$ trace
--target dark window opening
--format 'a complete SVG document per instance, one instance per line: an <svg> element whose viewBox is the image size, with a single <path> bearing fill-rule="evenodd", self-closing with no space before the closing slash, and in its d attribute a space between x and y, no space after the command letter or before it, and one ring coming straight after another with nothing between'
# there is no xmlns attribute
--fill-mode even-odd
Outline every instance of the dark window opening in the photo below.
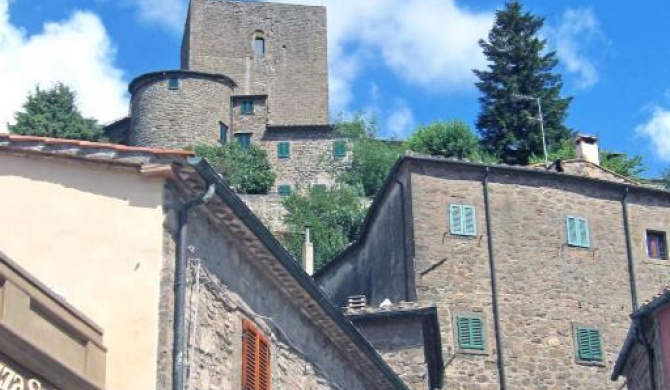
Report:
<svg viewBox="0 0 670 390"><path fill-rule="evenodd" d="M254 101L251 99L245 99L241 101L241 114L246 115L250 115L254 113Z"/></svg>
<svg viewBox="0 0 670 390"><path fill-rule="evenodd" d="M223 144L227 143L228 137L228 126L222 122L219 122L219 142Z"/></svg>
<svg viewBox="0 0 670 390"><path fill-rule="evenodd" d="M171 90L175 90L179 89L179 79L175 77L173 77L168 79L168 89Z"/></svg>
<svg viewBox="0 0 670 390"><path fill-rule="evenodd" d="M647 231L647 246L648 256L651 258L666 260L668 259L667 245L666 236L665 232L653 231Z"/></svg>
<svg viewBox="0 0 670 390"><path fill-rule="evenodd" d="M254 56L259 57L260 57L264 56L265 52L265 38L262 36L256 36L253 41L253 48Z"/></svg>
<svg viewBox="0 0 670 390"><path fill-rule="evenodd" d="M235 133L235 138L240 146L245 149L247 149L250 147L252 134L250 133L237 133L236 135Z"/></svg>

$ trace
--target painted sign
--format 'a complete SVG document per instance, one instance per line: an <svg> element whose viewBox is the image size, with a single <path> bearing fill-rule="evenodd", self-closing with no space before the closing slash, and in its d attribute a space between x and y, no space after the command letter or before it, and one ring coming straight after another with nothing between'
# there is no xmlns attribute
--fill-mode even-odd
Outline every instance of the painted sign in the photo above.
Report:
<svg viewBox="0 0 670 390"><path fill-rule="evenodd" d="M7 359L0 355L0 390L57 390L55 387L47 383L42 379L35 376L27 371L9 363Z"/></svg>

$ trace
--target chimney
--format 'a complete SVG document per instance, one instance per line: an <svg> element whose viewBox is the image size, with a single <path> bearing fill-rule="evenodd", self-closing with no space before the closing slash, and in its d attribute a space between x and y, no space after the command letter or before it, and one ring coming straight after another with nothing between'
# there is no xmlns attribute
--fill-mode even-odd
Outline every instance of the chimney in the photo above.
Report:
<svg viewBox="0 0 670 390"><path fill-rule="evenodd" d="M311 276L314 272L314 251L312 242L310 240L310 232L309 227L306 227L305 232L305 241L303 245L302 253L303 267L305 272Z"/></svg>
<svg viewBox="0 0 670 390"><path fill-rule="evenodd" d="M579 134L576 139L576 158L583 159L596 165L600 165L599 155L599 151L597 143L597 138L594 136L582 134Z"/></svg>

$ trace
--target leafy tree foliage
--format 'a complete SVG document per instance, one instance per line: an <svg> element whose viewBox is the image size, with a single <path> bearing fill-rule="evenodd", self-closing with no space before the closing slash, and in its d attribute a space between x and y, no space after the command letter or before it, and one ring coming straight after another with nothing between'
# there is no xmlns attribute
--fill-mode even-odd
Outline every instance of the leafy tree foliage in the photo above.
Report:
<svg viewBox="0 0 670 390"><path fill-rule="evenodd" d="M284 203L287 213L284 220L286 225L292 233L285 241L287 248L296 258L301 259L304 237L302 233L308 225L314 245L315 267L317 270L339 253L348 245L356 239L365 216L365 210L356 191L344 184L328 189L313 186L307 194L295 193L285 199Z"/></svg>
<svg viewBox="0 0 670 390"><path fill-rule="evenodd" d="M448 157L453 157L461 159L471 159L479 155L479 151L478 138L467 124L461 121L439 121L421 127L411 135L407 142L408 148L413 151L420 153Z"/></svg>
<svg viewBox="0 0 670 390"><path fill-rule="evenodd" d="M269 161L265 150L252 145L246 149L235 142L224 144L215 146L205 145L199 145L194 148L196 155L206 158L214 168L218 170L221 174L226 182L238 192L246 194L263 194L267 193L274 183L276 176Z"/></svg>
<svg viewBox="0 0 670 390"><path fill-rule="evenodd" d="M480 45L489 62L488 70L474 70L479 80L476 85L482 93L480 99L481 109L477 121L477 125L481 138L482 145L488 153L498 156L506 164L527 164L532 155L542 155L542 140L537 116L538 110L537 101L527 97L539 98L542 104L544 123L548 149L553 150L560 147L561 141L571 137L571 131L563 124L572 98L560 98L562 85L561 76L551 72L558 62L554 52L545 53L546 40L539 39L537 35L545 20L523 11L521 4L516 1L510 1L504 9L497 12L494 25L488 36L488 41L480 40Z"/></svg>
<svg viewBox="0 0 670 390"><path fill-rule="evenodd" d="M339 175L338 180L343 183L358 189L361 195L368 197L374 196L381 187L395 162L405 149L403 143L398 141L381 140L377 138L377 125L374 118L368 119L362 114L358 114L351 120L347 121L340 119L335 125L338 132L346 137L351 141L352 155L351 165Z"/></svg>
<svg viewBox="0 0 670 390"><path fill-rule="evenodd" d="M36 87L34 92L30 94L23 106L23 110L15 114L16 123L8 126L9 131L14 134L61 138L77 139L95 141L102 135L102 131L94 119L85 119L76 107L75 94L70 88L62 83L57 83L54 87L44 90Z"/></svg>
<svg viewBox="0 0 670 390"><path fill-rule="evenodd" d="M600 160L601 166L626 177L635 178L640 178L640 174L647 170L643 160L643 157L639 155L629 156L623 153L615 153L604 150L600 152Z"/></svg>

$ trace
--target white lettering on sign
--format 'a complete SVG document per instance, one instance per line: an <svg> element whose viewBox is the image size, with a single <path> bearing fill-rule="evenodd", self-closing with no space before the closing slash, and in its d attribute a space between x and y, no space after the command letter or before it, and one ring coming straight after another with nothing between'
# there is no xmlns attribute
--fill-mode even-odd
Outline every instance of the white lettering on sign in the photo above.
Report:
<svg viewBox="0 0 670 390"><path fill-rule="evenodd" d="M0 390L58 390L50 386L43 386L42 382L35 378L31 378L24 375L21 375L11 368L4 362L0 361Z"/></svg>

